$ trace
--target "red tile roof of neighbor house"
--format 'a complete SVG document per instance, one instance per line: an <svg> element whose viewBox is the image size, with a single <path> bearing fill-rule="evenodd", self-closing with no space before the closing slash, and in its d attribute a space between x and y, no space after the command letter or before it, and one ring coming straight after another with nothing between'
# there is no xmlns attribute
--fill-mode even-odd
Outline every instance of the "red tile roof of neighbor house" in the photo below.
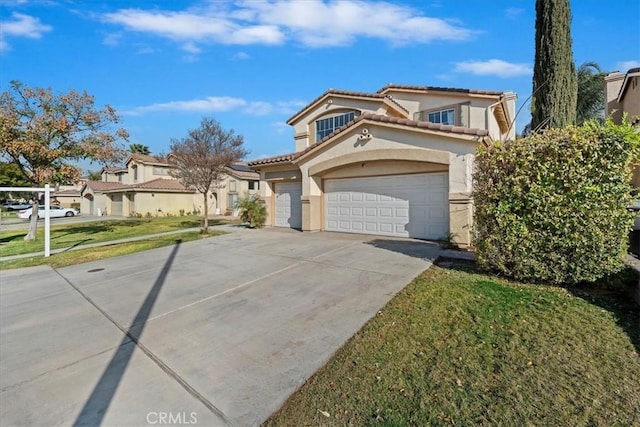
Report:
<svg viewBox="0 0 640 427"><path fill-rule="evenodd" d="M135 160L141 163L148 164L168 165L168 162L166 158L161 156L145 155L146 154L132 153L128 160Z"/></svg>
<svg viewBox="0 0 640 427"><path fill-rule="evenodd" d="M260 179L260 175L259 173L252 170L240 170L234 169L231 167L226 167L227 172L231 175L241 179L254 180L258 180Z"/></svg>
<svg viewBox="0 0 640 427"><path fill-rule="evenodd" d="M396 124L409 127L462 135L467 135L481 137L485 137L489 135L488 130L438 124L424 121L411 120L376 114L367 113L357 117L345 125L339 128L319 141L311 145L302 151L256 160L248 163L251 167L267 164L290 162L311 151L328 140L350 128L360 121L367 120L371 122Z"/></svg>
<svg viewBox="0 0 640 427"><path fill-rule="evenodd" d="M95 191L103 191L110 190L122 187L124 187L124 185L120 183L116 182L93 181L87 181L86 185L90 188Z"/></svg>
<svg viewBox="0 0 640 427"><path fill-rule="evenodd" d="M125 186L128 188L135 189L169 190L176 191L187 191L192 192L189 190L177 180L161 178L156 179L137 184Z"/></svg>

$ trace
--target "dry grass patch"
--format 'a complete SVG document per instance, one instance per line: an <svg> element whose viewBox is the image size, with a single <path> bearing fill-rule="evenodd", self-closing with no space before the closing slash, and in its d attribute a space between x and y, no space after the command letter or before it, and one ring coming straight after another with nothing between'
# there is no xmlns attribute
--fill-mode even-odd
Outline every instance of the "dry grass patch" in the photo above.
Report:
<svg viewBox="0 0 640 427"><path fill-rule="evenodd" d="M471 271L433 267L417 278L372 319L320 370L302 386L266 424L270 426L351 425L408 426L425 425L640 425L640 313L638 309L610 294L578 296L564 289L511 283Z"/></svg>

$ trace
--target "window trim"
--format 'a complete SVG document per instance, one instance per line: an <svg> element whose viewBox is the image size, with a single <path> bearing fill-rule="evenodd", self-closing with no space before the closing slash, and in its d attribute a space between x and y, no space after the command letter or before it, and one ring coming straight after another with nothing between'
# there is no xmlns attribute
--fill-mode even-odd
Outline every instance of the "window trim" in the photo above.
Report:
<svg viewBox="0 0 640 427"><path fill-rule="evenodd" d="M326 137L348 123L354 120L358 115L356 110L347 110L345 111L338 111L332 112L333 114L317 118L313 121L314 125L314 132L315 142L319 141ZM322 132L327 132L330 128L330 131L322 136L319 136L320 132L317 128L320 121L332 120L332 126L334 127L323 129ZM351 115L353 117L346 119L343 123L338 126L335 125L335 119L344 117Z"/></svg>
<svg viewBox="0 0 640 427"><path fill-rule="evenodd" d="M414 113L414 120L423 121L428 121L429 114L443 111L454 110L454 122L453 126L469 127L468 123L466 125L462 123L462 106L470 107L471 102L462 102L464 103L451 104L423 110ZM471 118L467 117L467 121ZM469 115L470 111L466 114Z"/></svg>

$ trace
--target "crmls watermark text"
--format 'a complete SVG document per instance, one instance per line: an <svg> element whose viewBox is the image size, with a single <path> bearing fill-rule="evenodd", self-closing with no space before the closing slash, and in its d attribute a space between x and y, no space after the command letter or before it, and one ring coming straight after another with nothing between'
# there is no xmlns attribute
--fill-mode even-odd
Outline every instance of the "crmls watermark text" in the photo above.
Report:
<svg viewBox="0 0 640 427"><path fill-rule="evenodd" d="M147 423L153 425L165 425L169 424L176 425L189 425L197 423L197 413L193 412L188 413L186 412L149 412L146 417Z"/></svg>

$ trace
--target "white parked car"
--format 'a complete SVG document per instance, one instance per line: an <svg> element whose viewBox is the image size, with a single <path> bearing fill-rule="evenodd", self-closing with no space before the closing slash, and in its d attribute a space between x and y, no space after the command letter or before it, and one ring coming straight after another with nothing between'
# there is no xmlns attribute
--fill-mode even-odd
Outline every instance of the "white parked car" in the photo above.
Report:
<svg viewBox="0 0 640 427"><path fill-rule="evenodd" d="M55 205L51 205L49 210L51 218L58 217L70 217L74 216L79 215L79 211L75 209L71 208L63 208ZM24 210L19 211L18 217L22 219L31 219L32 207ZM45 217L45 207L40 204L38 212L38 218L41 219Z"/></svg>

